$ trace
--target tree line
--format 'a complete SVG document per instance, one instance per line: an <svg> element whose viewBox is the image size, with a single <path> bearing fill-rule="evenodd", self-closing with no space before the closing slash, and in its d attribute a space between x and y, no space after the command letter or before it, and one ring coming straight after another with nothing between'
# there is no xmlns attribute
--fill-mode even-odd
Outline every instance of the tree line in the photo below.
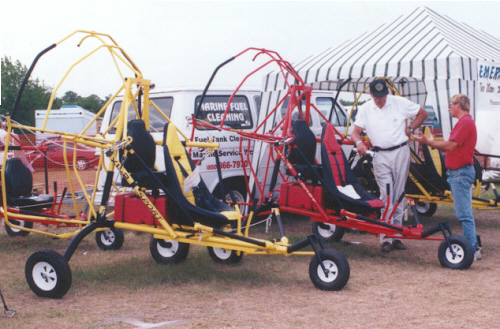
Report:
<svg viewBox="0 0 500 329"><path fill-rule="evenodd" d="M37 78L30 78L23 90L23 95L14 119L18 122L25 125L35 126L35 120L34 111L38 109L46 109L48 105L52 91L50 87L44 85L44 83ZM1 95L0 114L4 115L12 111L19 90L28 70L29 69L18 60L12 61L9 57L5 56L1 61ZM58 109L65 105L77 105L96 114L111 96L107 96L104 100L93 94L87 97L83 97L72 91L67 91L62 98L56 97L53 102L52 109Z"/></svg>

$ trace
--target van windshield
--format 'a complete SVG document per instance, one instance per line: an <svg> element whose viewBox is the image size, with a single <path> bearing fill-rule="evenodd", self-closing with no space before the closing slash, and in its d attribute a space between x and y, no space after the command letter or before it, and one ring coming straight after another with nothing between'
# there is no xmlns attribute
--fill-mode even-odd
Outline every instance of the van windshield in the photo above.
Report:
<svg viewBox="0 0 500 329"><path fill-rule="evenodd" d="M150 132L164 132L164 126L167 120L158 112L154 106L150 105L149 108ZM162 111L166 116L170 118L171 113L173 104L173 97L149 97ZM122 101L116 101L113 105L111 116L109 124L111 124L118 115L120 111L122 105ZM128 109L128 120L132 120L136 118L135 109L133 104L131 104ZM111 134L115 133L116 129L114 127L109 130Z"/></svg>
<svg viewBox="0 0 500 329"><path fill-rule="evenodd" d="M288 109L289 97L288 97L284 99L284 100L281 107L281 116L280 121L286 114ZM299 109L300 108L296 107L292 110L292 120L299 120L300 118ZM300 107L302 111L305 111L305 101L301 101L300 103ZM309 126L313 126L313 119L311 118L310 117ZM302 115L304 115L304 112L302 112Z"/></svg>
<svg viewBox="0 0 500 329"><path fill-rule="evenodd" d="M223 96L206 95L198 113L197 112L201 100L201 96L197 96L195 102L195 106L196 119L215 126L220 125L226 109L227 107L227 103L230 97L229 95ZM237 95L233 97L230 106L230 108L225 118L224 125L236 129L248 129L253 128L253 123L248 100L246 96ZM208 129L204 127L201 128L197 127L197 129Z"/></svg>
<svg viewBox="0 0 500 329"><path fill-rule="evenodd" d="M316 100L316 105L318 109L326 118L330 120L333 125L337 127L345 127L347 124L347 118L344 112L338 104L338 103L333 106L334 102L334 99L330 97L318 97ZM322 117L320 120L322 125L326 124Z"/></svg>

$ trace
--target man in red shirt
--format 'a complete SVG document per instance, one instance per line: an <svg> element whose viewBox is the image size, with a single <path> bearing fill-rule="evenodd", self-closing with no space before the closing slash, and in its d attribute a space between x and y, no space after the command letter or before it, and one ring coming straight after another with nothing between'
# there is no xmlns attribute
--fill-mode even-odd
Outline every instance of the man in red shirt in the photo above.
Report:
<svg viewBox="0 0 500 329"><path fill-rule="evenodd" d="M481 259L481 250L478 244L474 219L472 212L472 195L471 188L475 178L475 172L473 162L473 155L477 139L477 133L475 124L469 113L470 107L470 101L467 95L461 94L456 94L450 100L449 111L452 117L459 119L451 133L448 141L437 141L433 139L427 139L423 134L411 136L416 140L421 143L446 152L445 163L447 170L447 180L450 185L456 217L462 224L463 234L471 243L475 250L475 260Z"/></svg>

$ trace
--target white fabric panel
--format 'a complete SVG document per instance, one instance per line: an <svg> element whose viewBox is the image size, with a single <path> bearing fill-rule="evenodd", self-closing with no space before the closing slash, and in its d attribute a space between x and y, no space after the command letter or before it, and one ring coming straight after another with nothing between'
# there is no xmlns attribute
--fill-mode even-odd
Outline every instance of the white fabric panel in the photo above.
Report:
<svg viewBox="0 0 500 329"><path fill-rule="evenodd" d="M471 116L476 117L476 101L478 92L477 81L478 76L477 67L477 59L500 63L500 39L449 18L424 7L420 7L411 13L398 18L339 46L330 48L318 55L303 61L296 68L307 84L312 85L314 89L335 90L342 81L351 77L353 81L342 89L346 91L361 90L376 76L390 77L400 89L399 81L405 77L410 81L420 81L420 83L406 85L400 92L419 104L433 106L437 116L441 123L444 137L448 137L454 124L449 115L448 108L449 98L458 93L467 94L471 100ZM280 81L274 85L268 84L265 90L282 89L285 85L283 78L274 72L269 76ZM477 139L482 138L480 131Z"/></svg>
<svg viewBox="0 0 500 329"><path fill-rule="evenodd" d="M267 116L275 107L286 92L282 90L271 92L262 92L261 106L258 120L259 124L265 122L257 132L257 133L262 134L271 130L274 126L276 116L272 115L269 119L264 122L264 120ZM258 182L264 182L264 175L267 165L267 160L269 152L268 144L258 140L254 144L254 151L252 159L252 166L255 170ZM249 181L252 196L256 197L260 196L255 184L255 179L253 175L251 175ZM271 173L269 173L265 183L268 185L269 183ZM275 82L276 78L272 81Z"/></svg>

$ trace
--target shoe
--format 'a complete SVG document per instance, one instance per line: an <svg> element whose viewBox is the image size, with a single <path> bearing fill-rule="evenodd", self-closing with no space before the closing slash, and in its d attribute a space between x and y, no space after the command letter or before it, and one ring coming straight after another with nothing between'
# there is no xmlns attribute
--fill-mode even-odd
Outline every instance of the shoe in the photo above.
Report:
<svg viewBox="0 0 500 329"><path fill-rule="evenodd" d="M482 252L481 248L477 248L474 255L474 261L479 260L483 259L482 258Z"/></svg>
<svg viewBox="0 0 500 329"><path fill-rule="evenodd" d="M392 247L396 250L405 250L408 248L399 240L394 240L392 244Z"/></svg>
<svg viewBox="0 0 500 329"><path fill-rule="evenodd" d="M392 251L393 247L394 246L390 243L392 242L384 242L381 246L381 251L387 253L391 251Z"/></svg>

